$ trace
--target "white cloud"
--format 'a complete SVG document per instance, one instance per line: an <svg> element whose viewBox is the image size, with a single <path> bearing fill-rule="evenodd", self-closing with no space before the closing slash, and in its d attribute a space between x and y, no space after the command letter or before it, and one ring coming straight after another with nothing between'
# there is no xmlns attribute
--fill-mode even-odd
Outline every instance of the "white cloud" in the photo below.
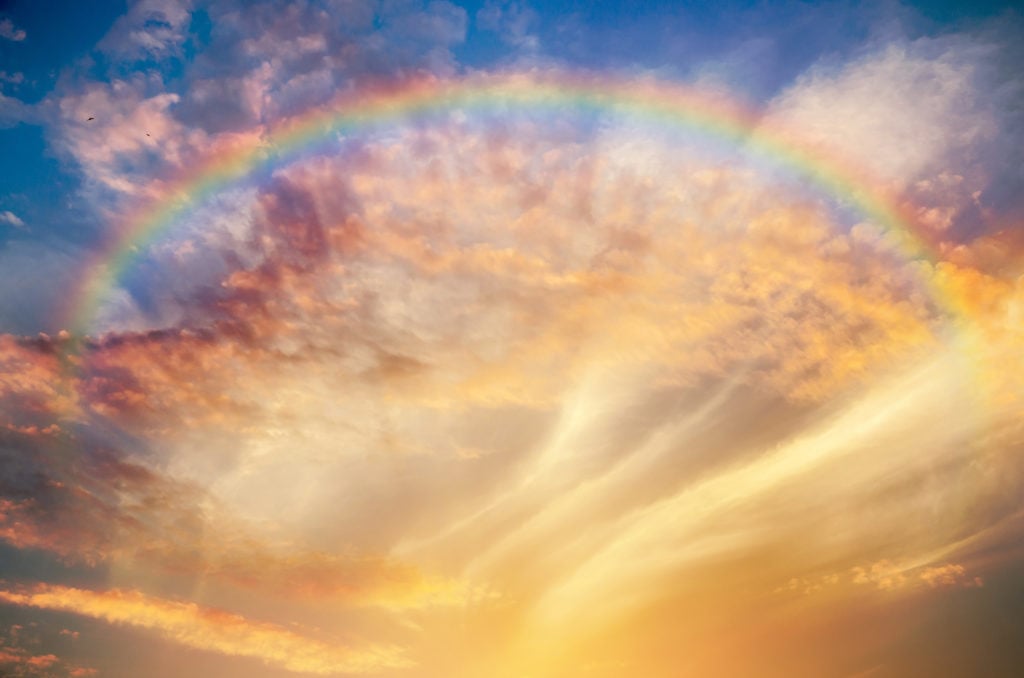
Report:
<svg viewBox="0 0 1024 678"><path fill-rule="evenodd" d="M940 173L956 160L965 160L978 145L994 138L998 132L996 114L980 87L980 75L992 50L964 39L925 39L909 42L898 41L843 66L813 68L771 103L767 122L782 126L798 137L867 169L903 190L913 181Z"/></svg>
<svg viewBox="0 0 1024 678"><path fill-rule="evenodd" d="M0 223L5 223L21 230L27 230L25 222L15 214L8 210L0 212Z"/></svg>

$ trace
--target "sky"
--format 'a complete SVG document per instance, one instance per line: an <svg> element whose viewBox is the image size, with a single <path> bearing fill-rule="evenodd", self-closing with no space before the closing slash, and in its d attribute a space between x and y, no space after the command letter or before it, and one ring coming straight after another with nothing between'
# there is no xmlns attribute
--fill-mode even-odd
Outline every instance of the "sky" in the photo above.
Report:
<svg viewBox="0 0 1024 678"><path fill-rule="evenodd" d="M381 676L385 678L971 677L1019 675L1024 653L1024 22L1012 3L786 2L558 2L411 0L149 0L90 3L0 1L0 675L26 678Z"/></svg>

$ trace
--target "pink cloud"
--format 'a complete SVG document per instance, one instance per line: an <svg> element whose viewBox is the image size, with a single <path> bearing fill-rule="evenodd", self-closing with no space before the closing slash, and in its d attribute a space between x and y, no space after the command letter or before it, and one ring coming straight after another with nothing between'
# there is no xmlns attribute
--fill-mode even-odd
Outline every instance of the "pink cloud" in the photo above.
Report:
<svg viewBox="0 0 1024 678"><path fill-rule="evenodd" d="M10 19L0 20L0 38L16 42L24 41L27 36L26 32L22 29L17 28Z"/></svg>

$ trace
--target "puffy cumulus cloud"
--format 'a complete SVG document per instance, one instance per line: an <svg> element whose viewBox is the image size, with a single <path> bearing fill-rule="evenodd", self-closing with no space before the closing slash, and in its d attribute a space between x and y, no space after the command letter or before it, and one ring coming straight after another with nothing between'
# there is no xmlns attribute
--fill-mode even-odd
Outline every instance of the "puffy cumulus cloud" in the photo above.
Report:
<svg viewBox="0 0 1024 678"><path fill-rule="evenodd" d="M31 676L54 675L53 666L60 660L54 654L34 655L17 648L3 647L0 650L0 666L4 666L6 671L12 676Z"/></svg>
<svg viewBox="0 0 1024 678"><path fill-rule="evenodd" d="M540 18L536 11L527 3L512 1L495 2L494 0L488 0L476 14L476 24L480 29L495 33L504 41L522 50L534 51L538 49L540 44L536 31Z"/></svg>
<svg viewBox="0 0 1024 678"><path fill-rule="evenodd" d="M0 38L16 42L20 42L25 40L27 36L25 31L15 26L11 20L6 18L0 21Z"/></svg>
<svg viewBox="0 0 1024 678"><path fill-rule="evenodd" d="M463 40L466 29L466 11L446 1L378 4L370 2L332 3L294 2L282 9L278 3L209 2L197 8L184 1L142 0L132 5L99 45L105 58L75 71L69 69L43 106L57 150L82 174L87 187L102 189L85 195L102 215L115 206L120 210L126 197L152 196L161 186L152 179L187 170L197 159L211 157L210 150L233 148L239 135L260 137L264 125L323 103L367 81L397 80L426 72L452 74L456 69L450 49ZM199 11L213 25L207 40L190 32L193 13ZM3 119L19 120L26 110L17 100L5 99ZM194 54L183 60L181 52L186 41ZM93 77L99 68L105 77Z"/></svg>
<svg viewBox="0 0 1024 678"><path fill-rule="evenodd" d="M928 568L920 573L919 578L933 588L944 587L961 586L969 588L984 586L984 579L979 576L970 576L962 565L956 564L947 564Z"/></svg>
<svg viewBox="0 0 1024 678"><path fill-rule="evenodd" d="M855 567L852 571L852 583L857 584L870 584L883 591L890 591L903 588L914 580L908 579L905 568L887 560L882 560L865 567Z"/></svg>
<svg viewBox="0 0 1024 678"><path fill-rule="evenodd" d="M356 35L371 27L374 14L372 5L352 2L352 13L335 14L315 3L291 3L284 12L270 3L249 4L215 3L209 8L210 18L216 28L208 45L199 53L186 74L187 82L179 112L185 124L214 132L243 128L322 102L339 89L346 89L351 75L348 60L357 51Z"/></svg>
<svg viewBox="0 0 1024 678"><path fill-rule="evenodd" d="M190 134L168 110L180 97L175 93L161 93L146 97L144 81L115 80L110 83L93 83L79 92L62 97L58 105L60 120L60 144L69 157L80 166L88 186L98 186L115 195L136 195L144 188L153 172L168 171L179 166L195 143L200 143L204 135Z"/></svg>
<svg viewBox="0 0 1024 678"><path fill-rule="evenodd" d="M190 22L193 2L189 0L136 0L130 4L126 14L118 19L100 43L99 48L113 57L130 61L165 58L179 55L182 45L186 39Z"/></svg>
<svg viewBox="0 0 1024 678"><path fill-rule="evenodd" d="M321 675L344 673L366 673L407 666L409 662L399 649L391 647L355 647L301 634L281 626L252 620L217 609L144 595L140 592L116 590L96 591L41 584L26 589L0 591L0 600L15 605L70 612L120 625L132 626L153 631L162 638L190 647L236 656L251 657L291 671Z"/></svg>
<svg viewBox="0 0 1024 678"><path fill-rule="evenodd" d="M0 667L6 675L15 678L85 678L98 675L96 669L77 665L41 648L43 644L42 635L37 624L33 622L28 626L17 624L10 626L0 637Z"/></svg>
<svg viewBox="0 0 1024 678"><path fill-rule="evenodd" d="M625 155L613 140L608 145L553 141L526 123L522 128L480 133L443 127L419 132L396 143L370 145L356 161L327 159L284 170L263 199L264 222L274 224L276 236L260 233L267 262L284 262L308 281L288 278L288 298L274 300L284 317L294 314L293 326L349 320L333 298L332 277L343 278L348 303L360 306L349 317L392 345L380 347L388 354L409 356L432 367L419 375L468 373L461 382L487 399L488 384L528 403L558 390L553 385L598 360L667 361L682 381L701 374L726 374L744 360L756 365L756 373L788 396L813 399L876 360L865 353L927 342L931 311L921 299L913 269L839 233L825 210L809 202L766 199L771 189L744 171L714 170L657 152L654 141L629 148L649 159L645 167L632 167L614 159ZM267 266L231 275L226 286L251 305L255 288L275 283ZM557 371L538 374L526 365L544 353L570 356ZM686 177L683 190L654 181L659 174ZM695 349L669 357L657 347L675 344ZM818 364L776 364L783 351L787 361L810 360ZM343 202L322 198L337 193L341 176ZM401 326L409 333L397 337L389 328ZM619 318L613 332L605 324L611 317ZM860 277L864 266L874 267L874 274ZM362 289L362 279L374 281L372 289ZM865 301L891 299L892 306ZM675 214L692 215L681 224Z"/></svg>
<svg viewBox="0 0 1024 678"><path fill-rule="evenodd" d="M10 419L3 423L21 426L37 424L45 421L48 426L60 414L74 410L74 397L62 392L60 355L54 348L54 341L44 333L34 338L21 338L6 334L0 336L0 356L4 370L0 379L0 400L3 404L3 414Z"/></svg>
<svg viewBox="0 0 1024 678"><path fill-rule="evenodd" d="M434 0L411 12L397 12L391 17L389 12L385 11L385 19L389 18L395 29L400 35L427 42L434 42L443 45L457 45L465 39L467 18L465 9L445 0Z"/></svg>
<svg viewBox="0 0 1024 678"><path fill-rule="evenodd" d="M0 82L11 84L16 86L19 85L25 81L24 73L20 72L14 72L0 71Z"/></svg>
<svg viewBox="0 0 1024 678"><path fill-rule="evenodd" d="M996 132L995 112L971 94L977 91L978 69L986 51L968 42L923 40L891 44L856 61L829 68L822 66L805 76L773 102L772 113L802 136L869 165L875 172L891 180L907 180L948 161L950 156L989 138Z"/></svg>
<svg viewBox="0 0 1024 678"><path fill-rule="evenodd" d="M22 342L4 346L6 377L2 383L4 428L0 428L0 487L2 491L2 539L19 548L43 549L68 560L96 564L116 555L118 541L145 543L148 530L188 525L188 488L166 481L137 462L146 452L138 446L125 450L107 433L83 424L90 416L68 389L73 388L58 353L67 347L43 337L33 345Z"/></svg>
<svg viewBox="0 0 1024 678"><path fill-rule="evenodd" d="M770 102L765 123L789 129L792 136L846 160L874 175L907 200L918 224L937 233L937 238L959 241L999 228L999 218L992 208L1004 201L1003 157L1009 148L1021 149L1020 119L1014 113L1023 92L1001 63L1017 50L1006 36L982 32L931 37L889 39L852 61L825 61L807 71Z"/></svg>

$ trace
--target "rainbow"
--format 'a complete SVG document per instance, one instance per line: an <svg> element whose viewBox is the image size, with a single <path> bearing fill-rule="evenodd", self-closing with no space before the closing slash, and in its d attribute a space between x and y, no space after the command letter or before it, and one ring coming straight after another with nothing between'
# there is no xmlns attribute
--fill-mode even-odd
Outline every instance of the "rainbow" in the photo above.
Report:
<svg viewBox="0 0 1024 678"><path fill-rule="evenodd" d="M424 78L340 95L328 104L259 129L209 153L205 159L153 185L155 197L121 219L104 246L87 264L75 296L71 298L60 324L79 336L87 331L102 302L147 244L172 227L184 213L258 170L289 161L320 144L344 134L356 134L381 125L397 125L447 111L530 110L580 110L634 115L662 124L687 129L743 147L764 156L850 206L894 236L897 246L910 259L937 260L935 239L916 219L913 206L884 188L864 170L823 149L801 142L795 131L768 124L761 113L717 94L674 83L644 79L552 71L469 77L455 80ZM933 291L936 303L960 315L948 292Z"/></svg>

